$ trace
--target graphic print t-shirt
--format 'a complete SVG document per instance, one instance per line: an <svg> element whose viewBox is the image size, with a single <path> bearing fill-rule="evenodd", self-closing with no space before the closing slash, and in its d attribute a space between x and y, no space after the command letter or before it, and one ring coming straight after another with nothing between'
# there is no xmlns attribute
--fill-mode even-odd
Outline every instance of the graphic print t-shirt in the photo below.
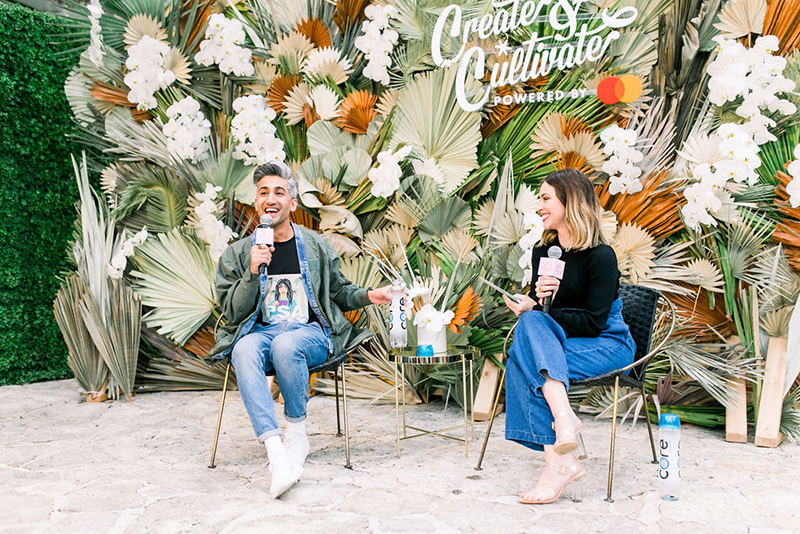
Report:
<svg viewBox="0 0 800 534"><path fill-rule="evenodd" d="M287 241L274 244L275 249L272 256L272 260L267 270L270 285L262 306L262 322L269 324L288 322L307 323L315 318L309 308L308 300L303 283L297 251L295 237Z"/></svg>

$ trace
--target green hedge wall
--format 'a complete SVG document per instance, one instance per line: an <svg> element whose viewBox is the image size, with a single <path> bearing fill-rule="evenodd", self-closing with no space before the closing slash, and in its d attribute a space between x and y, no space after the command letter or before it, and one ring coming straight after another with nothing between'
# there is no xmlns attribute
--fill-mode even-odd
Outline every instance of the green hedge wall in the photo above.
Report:
<svg viewBox="0 0 800 534"><path fill-rule="evenodd" d="M70 153L79 154L79 148L67 138L72 128L69 108L62 86L69 71L68 66L56 58L52 43L59 28L55 17L19 6L0 3L0 148L0 385L14 384L67 377L71 375L66 363L67 351L53 316L52 304L58 285L57 275L65 266L67 248L75 217L74 204L78 197L70 160Z"/></svg>

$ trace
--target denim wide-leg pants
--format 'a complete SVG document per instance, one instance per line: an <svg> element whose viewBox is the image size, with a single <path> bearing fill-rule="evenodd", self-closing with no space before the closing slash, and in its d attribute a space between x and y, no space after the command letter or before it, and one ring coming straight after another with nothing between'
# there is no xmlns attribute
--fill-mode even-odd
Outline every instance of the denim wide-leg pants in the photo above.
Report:
<svg viewBox="0 0 800 534"><path fill-rule="evenodd" d="M274 370L284 401L284 414L288 422L304 421L308 399L309 375L308 368L323 363L328 357L328 346L326 336L318 323L284 323L269 324L255 324L249 333L236 342L230 356L235 370L239 391L257 437L262 442L274 435L280 435L281 431L277 420L273 401L265 373Z"/></svg>
<svg viewBox="0 0 800 534"><path fill-rule="evenodd" d="M556 437L552 425L554 417L540 389L545 381L544 371L550 379L561 381L568 390L570 379L579 379L593 377L631 364L635 353L635 344L622 317L622 300L618 299L613 302L605 328L597 338L568 338L564 330L552 317L539 311L529 311L522 314L517 325L506 365L506 439L515 441L533 450L543 450L543 445L554 445Z"/></svg>

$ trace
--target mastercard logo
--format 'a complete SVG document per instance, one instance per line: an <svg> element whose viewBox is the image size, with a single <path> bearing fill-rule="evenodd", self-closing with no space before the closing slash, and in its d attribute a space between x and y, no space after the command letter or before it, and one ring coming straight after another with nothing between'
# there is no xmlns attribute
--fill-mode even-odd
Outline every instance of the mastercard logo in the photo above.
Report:
<svg viewBox="0 0 800 534"><path fill-rule="evenodd" d="M597 86L597 95L600 101L609 105L615 104L619 102L630 103L636 100L641 96L643 89L641 81L635 75L624 75L619 77L613 76L604 78Z"/></svg>

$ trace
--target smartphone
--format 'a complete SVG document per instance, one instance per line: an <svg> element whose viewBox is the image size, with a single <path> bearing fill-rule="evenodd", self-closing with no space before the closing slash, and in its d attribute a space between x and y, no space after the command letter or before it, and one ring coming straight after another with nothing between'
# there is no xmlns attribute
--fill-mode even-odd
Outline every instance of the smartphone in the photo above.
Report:
<svg viewBox="0 0 800 534"><path fill-rule="evenodd" d="M478 277L480 281L492 288L504 295L510 298L513 302L519 303L519 300L512 294L493 283L489 281L482 277Z"/></svg>

